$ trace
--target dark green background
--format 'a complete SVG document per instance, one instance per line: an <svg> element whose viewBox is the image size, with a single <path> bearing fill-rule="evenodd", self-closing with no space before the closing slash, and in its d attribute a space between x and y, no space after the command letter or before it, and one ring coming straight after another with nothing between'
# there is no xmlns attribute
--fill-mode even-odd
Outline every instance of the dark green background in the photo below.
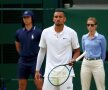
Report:
<svg viewBox="0 0 108 90"><path fill-rule="evenodd" d="M17 80L11 80L13 79L17 79L17 65L18 57L19 57L15 49L14 43L15 37L15 33L17 29L21 27L20 21L21 23L21 17L22 11L26 10L27 9L33 10L35 14L35 25L43 29L52 25L53 24L52 20L53 14L54 9L59 7L63 5L60 2L63 0L57 1L59 0L16 0L0 0L0 78L5 80L7 90L16 90L18 89L18 85ZM107 24L108 16L108 9L96 9L94 8L90 9L93 6L89 6L91 7L88 10L85 6L85 9L79 9L81 8L76 9L70 8L72 9L65 9L61 8L65 11L67 18L66 25L67 25L75 30L78 34L78 36L80 44L81 46L81 39L82 35L88 32L86 28L86 22L87 18L92 16L96 18L98 22L98 26L97 31L105 36L108 43L108 22ZM79 62L75 64L74 68L76 75L76 76L73 81L74 85L74 90L81 90L80 77L80 73L81 61L79 61ZM107 56L105 63L106 81L106 90L108 90L108 77L107 79L108 72L107 67L108 69L108 58ZM28 90L33 89L31 90L35 90L32 79L31 81L30 79L28 85ZM91 84L91 90L96 90L94 79ZM0 88L3 83L1 81L0 83ZM106 55L108 51L108 46L107 48L107 50ZM80 1L78 0L77 0L78 2ZM100 0L99 0L100 2L102 1ZM105 0L101 0L103 1ZM106 0L105 2L107 2ZM42 9L39 9L40 8ZM82 49L81 50L82 52ZM44 64L45 66L45 63ZM44 69L44 66L43 67Z"/></svg>

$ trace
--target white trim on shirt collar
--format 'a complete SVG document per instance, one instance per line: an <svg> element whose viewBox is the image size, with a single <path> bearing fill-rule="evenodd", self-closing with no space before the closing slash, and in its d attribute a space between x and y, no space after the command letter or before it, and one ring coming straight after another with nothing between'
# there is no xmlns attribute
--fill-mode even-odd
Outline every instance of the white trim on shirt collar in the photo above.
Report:
<svg viewBox="0 0 108 90"><path fill-rule="evenodd" d="M94 36L96 36L97 37L99 33L96 31ZM89 33L86 35L89 36Z"/></svg>
<svg viewBox="0 0 108 90"><path fill-rule="evenodd" d="M33 26L33 30L35 30L36 26ZM25 27L22 29L25 30Z"/></svg>
<svg viewBox="0 0 108 90"><path fill-rule="evenodd" d="M53 26L53 30L56 34L57 32L55 30L55 23ZM66 26L64 24L63 31L59 33L63 33L65 29Z"/></svg>
<svg viewBox="0 0 108 90"><path fill-rule="evenodd" d="M98 32L97 33L96 31L95 36L98 36Z"/></svg>
<svg viewBox="0 0 108 90"><path fill-rule="evenodd" d="M35 30L36 26L34 26L33 30Z"/></svg>

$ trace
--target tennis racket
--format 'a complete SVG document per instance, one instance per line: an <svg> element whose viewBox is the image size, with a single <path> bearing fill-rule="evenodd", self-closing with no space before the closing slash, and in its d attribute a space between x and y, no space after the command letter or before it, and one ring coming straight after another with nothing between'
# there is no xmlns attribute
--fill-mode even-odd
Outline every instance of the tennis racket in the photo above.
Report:
<svg viewBox="0 0 108 90"><path fill-rule="evenodd" d="M59 65L53 68L48 75L48 79L51 84L55 86L59 86L65 83L66 82L70 75L71 69L72 71L72 65L70 69L69 67L69 64L62 64L64 65ZM79 56L76 60L76 62L80 60L86 53L85 51L84 53Z"/></svg>

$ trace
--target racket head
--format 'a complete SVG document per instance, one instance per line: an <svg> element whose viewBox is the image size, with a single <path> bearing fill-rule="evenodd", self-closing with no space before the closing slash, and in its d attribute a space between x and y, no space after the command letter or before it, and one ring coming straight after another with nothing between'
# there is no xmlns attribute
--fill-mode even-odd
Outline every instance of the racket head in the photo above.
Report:
<svg viewBox="0 0 108 90"><path fill-rule="evenodd" d="M60 65L53 68L48 75L48 79L50 83L54 86L59 86L66 82L70 74L70 69L66 66L69 64L64 64L66 65Z"/></svg>

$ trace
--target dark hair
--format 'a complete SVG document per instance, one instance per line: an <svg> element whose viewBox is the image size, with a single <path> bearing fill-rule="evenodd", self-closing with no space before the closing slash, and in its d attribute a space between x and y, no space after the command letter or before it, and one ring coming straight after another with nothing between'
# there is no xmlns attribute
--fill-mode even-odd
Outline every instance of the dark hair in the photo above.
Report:
<svg viewBox="0 0 108 90"><path fill-rule="evenodd" d="M63 9L55 9L54 13L55 12L63 12L63 13L65 17L65 13Z"/></svg>
<svg viewBox="0 0 108 90"><path fill-rule="evenodd" d="M31 11L33 14L32 16L31 14L32 19L32 23L34 27L34 13ZM23 27L25 27L25 25L23 21L23 16L22 18L22 22L21 20L22 26ZM23 14L25 12L24 10Z"/></svg>
<svg viewBox="0 0 108 90"><path fill-rule="evenodd" d="M55 9L55 12L63 12L64 14L64 10L62 9Z"/></svg>

